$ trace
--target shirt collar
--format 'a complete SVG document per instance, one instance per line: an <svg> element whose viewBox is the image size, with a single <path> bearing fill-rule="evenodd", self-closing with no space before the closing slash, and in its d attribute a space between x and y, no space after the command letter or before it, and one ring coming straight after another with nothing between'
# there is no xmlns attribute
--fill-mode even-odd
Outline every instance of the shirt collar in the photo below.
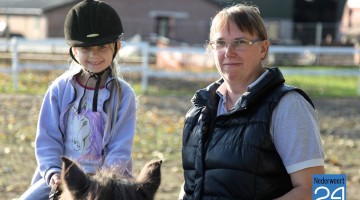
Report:
<svg viewBox="0 0 360 200"><path fill-rule="evenodd" d="M218 88L216 91L216 92L220 98L225 98L227 91L227 89L224 81ZM255 86L262 80L264 79L264 77L270 72L267 70L265 70L264 73L262 73L260 77L259 77L252 83L248 86L247 90L249 90Z"/></svg>

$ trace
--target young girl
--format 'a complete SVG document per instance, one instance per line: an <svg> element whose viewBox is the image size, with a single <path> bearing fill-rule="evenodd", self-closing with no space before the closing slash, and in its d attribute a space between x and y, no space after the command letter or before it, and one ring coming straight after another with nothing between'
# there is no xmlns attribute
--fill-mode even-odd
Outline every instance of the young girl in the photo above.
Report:
<svg viewBox="0 0 360 200"><path fill-rule="evenodd" d="M114 59L120 48L120 38L123 33L122 23L116 11L110 6L102 1L90 0L85 0L74 6L67 15L64 26L65 39L70 46L70 54L73 60L70 69L54 81L47 90L40 112L36 137L36 145L35 150L38 166L33 178L31 187L22 195L20 199L48 199L50 191L58 186L60 182L61 162L61 156L66 156L77 161L86 173L93 174L101 168L116 166L121 174L132 175L132 161L131 154L135 130L136 110L135 94L131 87L123 80L119 78Z"/></svg>

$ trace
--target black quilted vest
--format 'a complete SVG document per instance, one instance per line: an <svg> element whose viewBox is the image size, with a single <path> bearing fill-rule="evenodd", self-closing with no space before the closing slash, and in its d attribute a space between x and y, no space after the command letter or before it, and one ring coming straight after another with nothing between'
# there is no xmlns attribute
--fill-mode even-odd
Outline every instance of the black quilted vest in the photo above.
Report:
<svg viewBox="0 0 360 200"><path fill-rule="evenodd" d="M224 115L216 116L219 98L215 91L221 85L222 79L197 92L192 100L195 106L189 110L186 116L183 133L182 159L184 172L185 182L184 188L186 193L184 199L208 200L213 199L221 200L234 199L273 199L283 195L293 188L290 178L272 141L270 133L270 124L273 111L280 100L287 92L295 90L301 94L312 104L308 96L301 90L284 84L283 74L276 68L268 68L269 72L265 78L243 96L240 102L236 105L234 110Z"/></svg>

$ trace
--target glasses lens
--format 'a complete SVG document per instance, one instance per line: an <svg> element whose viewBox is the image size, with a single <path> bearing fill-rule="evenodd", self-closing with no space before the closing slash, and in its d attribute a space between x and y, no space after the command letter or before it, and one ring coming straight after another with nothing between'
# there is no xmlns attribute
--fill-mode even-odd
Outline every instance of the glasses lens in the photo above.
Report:
<svg viewBox="0 0 360 200"><path fill-rule="evenodd" d="M221 50L222 49L226 46L226 42L221 40L216 40L218 41L214 41L213 44L213 48L217 50Z"/></svg>
<svg viewBox="0 0 360 200"><path fill-rule="evenodd" d="M238 39L240 40L235 40L231 42L227 45L227 43L223 40L218 40L210 42L211 47L216 50L222 50L226 48L227 46L237 51L241 51L245 50L248 46L253 44L261 40L258 39L253 41L242 39Z"/></svg>
<svg viewBox="0 0 360 200"><path fill-rule="evenodd" d="M235 50L240 51L245 49L248 43L244 40L235 40L231 43L232 45L232 46Z"/></svg>

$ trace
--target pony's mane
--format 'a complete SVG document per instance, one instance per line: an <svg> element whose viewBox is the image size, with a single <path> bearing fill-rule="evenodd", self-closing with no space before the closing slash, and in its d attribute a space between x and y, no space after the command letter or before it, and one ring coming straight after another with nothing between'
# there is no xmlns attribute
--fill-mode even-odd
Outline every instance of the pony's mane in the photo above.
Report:
<svg viewBox="0 0 360 200"><path fill-rule="evenodd" d="M67 158L63 157L62 187L63 193L61 199L94 200L100 199L105 200L149 200L153 199L157 190L160 185L161 177L160 169L162 161L160 160L148 162L143 168L137 178L119 175L119 170L115 168L111 168L107 170L101 170L93 176L86 175L79 167L76 163Z"/></svg>

